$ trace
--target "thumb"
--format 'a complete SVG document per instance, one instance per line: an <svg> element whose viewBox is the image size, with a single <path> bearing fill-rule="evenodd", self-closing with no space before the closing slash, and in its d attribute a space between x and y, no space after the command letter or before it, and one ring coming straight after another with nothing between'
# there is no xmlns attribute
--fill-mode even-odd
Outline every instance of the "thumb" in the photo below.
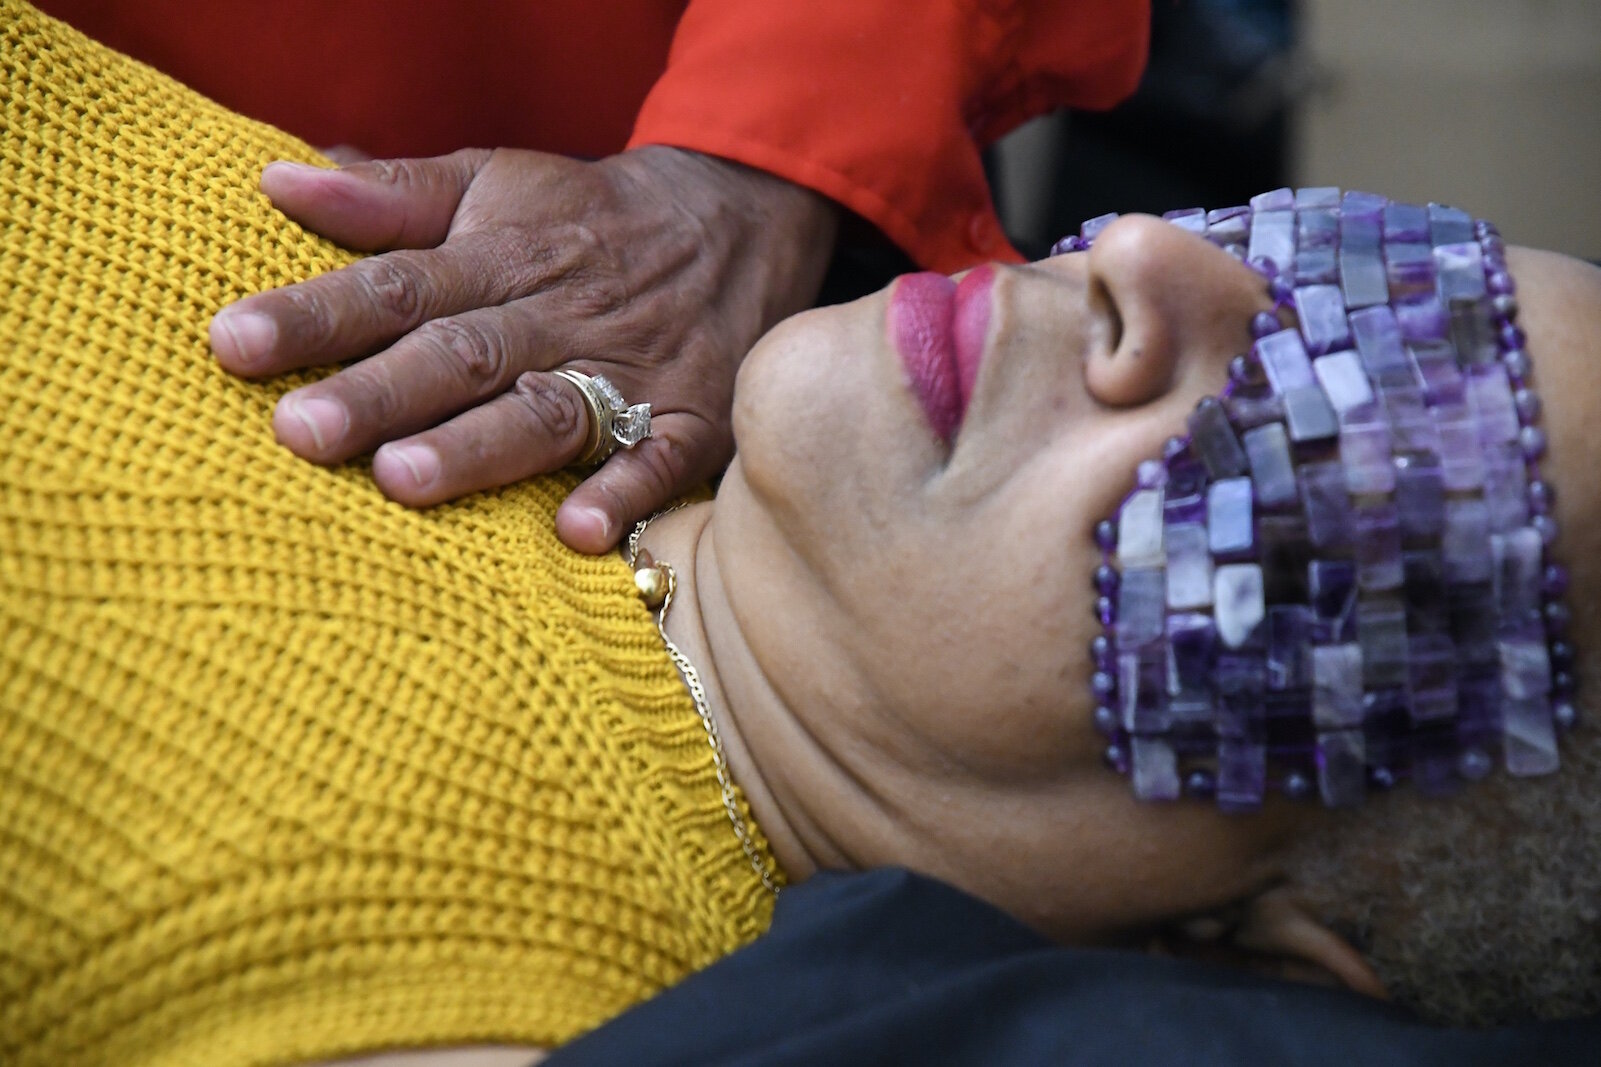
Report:
<svg viewBox="0 0 1601 1067"><path fill-rule="evenodd" d="M261 173L260 187L278 210L308 229L353 250L372 252L403 248L431 248L445 241L460 201L490 154L487 150L471 149L429 159L373 160L333 169L282 161L269 164Z"/></svg>

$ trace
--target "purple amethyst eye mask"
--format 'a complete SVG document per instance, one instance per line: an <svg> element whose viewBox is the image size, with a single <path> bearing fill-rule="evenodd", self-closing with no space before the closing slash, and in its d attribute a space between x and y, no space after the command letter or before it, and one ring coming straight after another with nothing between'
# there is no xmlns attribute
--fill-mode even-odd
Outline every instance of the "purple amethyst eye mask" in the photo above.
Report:
<svg viewBox="0 0 1601 1067"><path fill-rule="evenodd" d="M1447 792L1502 765L1513 776L1543 775L1558 769L1557 736L1575 723L1564 570L1549 554L1557 530L1538 465L1546 444L1503 242L1493 226L1450 207L1401 204L1361 192L1306 188L1261 194L1248 207L1169 213L1165 218L1222 246L1264 275L1278 310L1252 321L1253 350L1233 360L1225 389L1200 403L1160 457L1141 463L1128 498L1095 532L1105 558L1095 575L1103 634L1093 642L1095 721L1108 740L1106 758L1146 800L1212 796L1224 811L1254 811L1269 791L1346 808L1405 779L1424 792ZM1085 250L1113 216L1102 216L1056 246L1057 252Z"/></svg>

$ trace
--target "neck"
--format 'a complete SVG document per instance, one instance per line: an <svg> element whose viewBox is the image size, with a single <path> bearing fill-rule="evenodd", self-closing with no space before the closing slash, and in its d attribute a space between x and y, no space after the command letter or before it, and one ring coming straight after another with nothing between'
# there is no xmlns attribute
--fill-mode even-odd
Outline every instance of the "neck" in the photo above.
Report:
<svg viewBox="0 0 1601 1067"><path fill-rule="evenodd" d="M665 626L668 635L696 668L707 697L708 711L716 723L733 782L741 789L777 863L790 882L802 881L822 866L840 866L796 804L785 800L782 782L765 773L754 754L750 732L768 736L783 732L781 724L795 725L757 663L721 581L716 552L712 502L682 508L653 522L641 538L640 549L674 568L676 588Z"/></svg>

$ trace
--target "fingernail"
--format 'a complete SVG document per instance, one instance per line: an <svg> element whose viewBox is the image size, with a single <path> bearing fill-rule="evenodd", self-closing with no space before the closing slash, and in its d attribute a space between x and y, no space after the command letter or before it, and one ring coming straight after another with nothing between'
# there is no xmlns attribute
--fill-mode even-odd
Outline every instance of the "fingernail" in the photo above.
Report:
<svg viewBox="0 0 1601 1067"><path fill-rule="evenodd" d="M249 365L259 363L268 355L276 340L277 330L274 321L262 314L245 311L230 311L226 309L215 315L213 322L230 343L233 350L230 357L239 363Z"/></svg>
<svg viewBox="0 0 1601 1067"><path fill-rule="evenodd" d="M431 484L438 476L440 467L438 456L434 449L424 445L385 445L374 459L386 456L393 457L406 467L416 487L423 488Z"/></svg>
<svg viewBox="0 0 1601 1067"><path fill-rule="evenodd" d="M270 171L277 170L281 172L300 174L309 174L332 173L329 168L320 167L303 163L290 161L275 161L266 165L263 169L263 175Z"/></svg>
<svg viewBox="0 0 1601 1067"><path fill-rule="evenodd" d="M312 436L317 450L322 451L339 442L348 428L348 416L343 406L336 401L320 398L300 398L292 395L281 401L287 412L299 420Z"/></svg>
<svg viewBox="0 0 1601 1067"><path fill-rule="evenodd" d="M600 539L610 539L611 520L609 515L603 510L593 507L584 507L579 509L580 514L593 524L597 530Z"/></svg>

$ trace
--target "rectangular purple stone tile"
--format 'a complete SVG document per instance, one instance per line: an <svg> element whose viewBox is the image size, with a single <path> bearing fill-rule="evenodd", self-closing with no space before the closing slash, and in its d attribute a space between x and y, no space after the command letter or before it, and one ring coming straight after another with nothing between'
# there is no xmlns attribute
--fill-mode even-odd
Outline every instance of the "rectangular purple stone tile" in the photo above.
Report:
<svg viewBox="0 0 1601 1067"><path fill-rule="evenodd" d="M1181 784L1178 772L1176 754L1168 742L1156 738L1135 736L1131 740L1131 782L1136 798L1142 800L1177 800L1181 794Z"/></svg>
<svg viewBox="0 0 1601 1067"><path fill-rule="evenodd" d="M1248 477L1218 479L1208 488L1208 544L1213 556L1228 556L1250 553L1254 548L1253 501L1252 480Z"/></svg>
<svg viewBox="0 0 1601 1067"><path fill-rule="evenodd" d="M1383 210L1384 237L1387 243L1416 243L1429 241L1429 225L1427 211L1424 206L1401 203L1390 203Z"/></svg>
<svg viewBox="0 0 1601 1067"><path fill-rule="evenodd" d="M1314 621L1312 610L1308 606L1297 604L1277 604L1268 608L1267 629L1266 682L1268 689L1276 691L1295 688L1304 688L1310 684L1310 658Z"/></svg>
<svg viewBox="0 0 1601 1067"><path fill-rule="evenodd" d="M1297 511L1277 514L1269 513L1259 517L1257 525L1259 556L1263 570L1266 598L1273 603L1290 603L1304 601L1306 596L1306 575L1311 552L1304 513Z"/></svg>
<svg viewBox="0 0 1601 1067"><path fill-rule="evenodd" d="M1166 602L1169 609L1190 609L1210 606L1212 600L1212 584L1213 570L1211 554L1208 550L1207 528L1199 523L1181 523L1165 526L1166 562Z"/></svg>
<svg viewBox="0 0 1601 1067"><path fill-rule="evenodd" d="M1265 615L1264 585L1261 567L1257 564L1227 564L1216 567L1214 574L1214 616L1219 637L1227 648L1241 648L1252 638Z"/></svg>
<svg viewBox="0 0 1601 1067"><path fill-rule="evenodd" d="M1411 361L1404 347L1398 323L1391 308L1382 305L1353 311L1347 316L1357 351L1366 370L1376 380L1389 380L1387 372L1399 370L1411 371Z"/></svg>
<svg viewBox="0 0 1601 1067"><path fill-rule="evenodd" d="M1416 727L1410 740L1413 786L1421 794L1427 796L1440 796L1452 793L1460 789L1460 780L1456 772L1458 750L1455 719L1425 721Z"/></svg>
<svg viewBox="0 0 1601 1067"><path fill-rule="evenodd" d="M1354 495L1391 493L1395 486L1395 469L1393 461L1391 435L1388 421L1376 407L1369 406L1353 409L1348 418L1342 420L1340 431L1340 454L1348 491Z"/></svg>
<svg viewBox="0 0 1601 1067"><path fill-rule="evenodd" d="M1526 698L1506 698L1502 705L1504 762L1509 775L1523 777L1550 774L1559 769L1560 761L1549 699L1542 696Z"/></svg>
<svg viewBox="0 0 1601 1067"><path fill-rule="evenodd" d="M1489 543L1488 511L1483 499L1460 498L1445 500L1445 521L1441 544L1447 581L1454 584L1488 582L1491 578L1492 570Z"/></svg>
<svg viewBox="0 0 1601 1067"><path fill-rule="evenodd" d="M1387 304L1389 296L1385 267L1377 247L1371 250L1343 247L1337 257L1338 274L1344 303L1349 310Z"/></svg>
<svg viewBox="0 0 1601 1067"><path fill-rule="evenodd" d="M1497 642L1501 669L1502 690L1509 700L1519 700L1548 697L1551 686L1551 674L1548 650L1543 640L1536 636L1531 638L1517 637L1505 638Z"/></svg>
<svg viewBox="0 0 1601 1067"><path fill-rule="evenodd" d="M1204 613L1183 612L1169 615L1166 622L1167 686L1170 710L1175 721L1211 721L1211 672L1215 661L1217 640L1215 626L1211 617Z"/></svg>
<svg viewBox="0 0 1601 1067"><path fill-rule="evenodd" d="M1340 229L1340 249L1344 251L1374 256L1379 262L1382 271L1382 224L1378 218L1358 218L1342 214Z"/></svg>
<svg viewBox="0 0 1601 1067"><path fill-rule="evenodd" d="M1464 583L1451 582L1447 563L1447 604L1449 633L1457 648L1459 662L1465 668L1492 669L1499 678L1499 653L1496 642L1496 615L1492 586L1488 580Z"/></svg>
<svg viewBox="0 0 1601 1067"><path fill-rule="evenodd" d="M1255 212L1272 211L1288 211L1294 207L1294 194L1292 189L1285 187L1258 194L1252 197L1249 203L1251 210Z"/></svg>
<svg viewBox="0 0 1601 1067"><path fill-rule="evenodd" d="M1308 602L1314 618L1313 640L1320 643L1347 643L1356 639L1357 602L1356 570L1353 562L1337 559L1313 559L1307 567Z"/></svg>
<svg viewBox="0 0 1601 1067"><path fill-rule="evenodd" d="M1116 637L1119 650L1134 651L1156 640L1162 635L1165 615L1165 577L1163 568L1137 568L1124 570L1120 584Z"/></svg>
<svg viewBox="0 0 1601 1067"><path fill-rule="evenodd" d="M1430 407L1440 438L1439 454L1444 485L1447 490L1466 491L1481 488L1484 477L1483 453L1479 444L1477 423L1464 404Z"/></svg>
<svg viewBox="0 0 1601 1067"><path fill-rule="evenodd" d="M1293 389L1302 388L1316 384L1310 359L1298 329L1291 328L1275 332L1257 340L1252 347L1275 393L1282 395Z"/></svg>
<svg viewBox="0 0 1601 1067"><path fill-rule="evenodd" d="M1478 243L1470 238L1462 243L1438 245L1434 247L1438 297L1448 308L1452 301L1459 299L1477 300L1486 294L1486 283L1482 254Z"/></svg>
<svg viewBox="0 0 1601 1067"><path fill-rule="evenodd" d="M1507 532L1526 525L1531 517L1528 504L1526 464L1520 448L1515 444L1488 446L1484 452L1484 497L1488 511L1491 532Z"/></svg>
<svg viewBox="0 0 1601 1067"><path fill-rule="evenodd" d="M1399 588L1402 582L1401 541L1397 508L1392 501L1360 504L1354 508L1354 549L1357 565L1359 588L1368 592Z"/></svg>
<svg viewBox="0 0 1601 1067"><path fill-rule="evenodd" d="M1466 398L1470 409L1478 416L1480 441L1486 444L1496 444L1516 441L1519 435L1520 425L1507 372L1499 363L1472 368L1464 377Z"/></svg>
<svg viewBox="0 0 1601 1067"><path fill-rule="evenodd" d="M1306 668L1308 680L1305 685L1292 689L1276 690L1270 688L1264 697L1264 733L1269 755L1293 755L1307 758L1314 752L1316 736L1311 720L1310 666L1308 653Z"/></svg>
<svg viewBox="0 0 1601 1067"><path fill-rule="evenodd" d="M1457 659L1455 646L1447 636L1436 633L1411 635L1407 640L1407 689L1412 718L1415 723L1452 719L1457 713Z"/></svg>
<svg viewBox="0 0 1601 1067"><path fill-rule="evenodd" d="M1288 436L1283 425L1275 422L1247 430L1242 438L1248 458L1258 500L1266 507L1281 507L1297 504L1299 497L1295 473L1291 457Z"/></svg>
<svg viewBox="0 0 1601 1067"><path fill-rule="evenodd" d="M1398 454L1394 459L1397 510L1403 538L1410 540L1431 540L1439 535L1444 525L1445 490L1442 470L1434 454Z"/></svg>
<svg viewBox="0 0 1601 1067"><path fill-rule="evenodd" d="M1345 482L1343 466L1336 460L1302 464L1296 470L1310 540L1317 549L1328 551L1344 548L1351 543L1353 528L1351 504Z"/></svg>
<svg viewBox="0 0 1601 1067"><path fill-rule="evenodd" d="M1284 415L1283 398L1271 392L1249 395L1242 391L1237 391L1223 398L1223 404L1231 422L1236 428L1245 431L1282 421Z"/></svg>
<svg viewBox="0 0 1601 1067"><path fill-rule="evenodd" d="M1380 387L1380 398L1390 421L1393 449L1397 453L1437 454L1440 447L1439 433L1432 415L1426 407L1424 393L1421 384L1405 385L1385 385Z"/></svg>
<svg viewBox="0 0 1601 1067"><path fill-rule="evenodd" d="M1187 424L1191 437L1191 447L1213 479L1237 477L1247 474L1248 464L1246 454L1229 422L1226 411L1220 403L1203 401L1188 415Z"/></svg>
<svg viewBox="0 0 1601 1067"><path fill-rule="evenodd" d="M1409 342L1441 341L1446 339L1450 332L1450 317L1436 296L1431 292L1426 296L1393 304L1403 339Z"/></svg>
<svg viewBox="0 0 1601 1067"><path fill-rule="evenodd" d="M1409 346L1408 351L1418 379L1423 386L1427 403L1432 407L1464 404L1466 397L1464 377L1457 365L1454 352L1449 345L1439 342L1420 342Z"/></svg>
<svg viewBox="0 0 1601 1067"><path fill-rule="evenodd" d="M1163 538L1164 523L1163 488L1133 491L1125 500L1118 517L1117 561L1120 567L1126 569L1160 567L1165 561Z"/></svg>
<svg viewBox="0 0 1601 1067"><path fill-rule="evenodd" d="M1407 675L1407 644L1406 611L1400 602L1388 597L1363 599L1357 606L1357 640L1362 651L1363 683L1367 689L1404 685Z"/></svg>
<svg viewBox="0 0 1601 1067"><path fill-rule="evenodd" d="M1491 535L1492 585L1499 624L1502 629L1533 625L1538 628L1542 601L1541 584L1543 557L1543 541L1538 531L1529 526L1508 533Z"/></svg>
<svg viewBox="0 0 1601 1067"><path fill-rule="evenodd" d="M1313 719L1319 730L1359 728L1363 717L1362 687L1363 669L1360 645L1352 643L1336 645L1320 645L1312 647Z"/></svg>
<svg viewBox="0 0 1601 1067"><path fill-rule="evenodd" d="M1093 241L1108 225L1119 217L1119 213L1111 212L1084 221L1081 225L1080 236L1084 241Z"/></svg>
<svg viewBox="0 0 1601 1067"><path fill-rule="evenodd" d="M1259 742L1222 738L1218 742L1217 773L1217 803L1220 809L1226 812L1242 813L1257 810L1261 805L1265 788L1266 771L1264 746Z"/></svg>
<svg viewBox="0 0 1601 1067"><path fill-rule="evenodd" d="M1340 188L1333 186L1322 186L1318 187L1301 187L1295 190L1293 203L1296 209L1328 209L1332 216L1333 210L1339 206L1341 193Z"/></svg>
<svg viewBox="0 0 1601 1067"><path fill-rule="evenodd" d="M1320 731L1318 735L1316 758L1320 796L1325 806L1331 808L1352 808L1361 806L1365 799L1366 787L1366 754L1363 732L1357 729Z"/></svg>
<svg viewBox="0 0 1601 1067"><path fill-rule="evenodd" d="M1334 208L1297 208L1296 215L1296 224L1298 259L1310 249L1334 249L1338 242L1339 220Z"/></svg>
<svg viewBox="0 0 1601 1067"><path fill-rule="evenodd" d="M1187 451L1168 462L1168 480L1164 490L1163 514L1165 524L1171 525L1184 522L1205 523L1205 501L1206 473L1204 467Z"/></svg>
<svg viewBox="0 0 1601 1067"><path fill-rule="evenodd" d="M1207 232L1205 210L1197 208L1165 212L1163 219L1182 229L1200 235L1205 236Z"/></svg>
<svg viewBox="0 0 1601 1067"><path fill-rule="evenodd" d="M1282 271L1288 271L1293 263L1295 252L1295 227L1293 210L1264 210L1257 208L1253 199L1254 220L1247 252L1248 258L1269 260Z"/></svg>
<svg viewBox="0 0 1601 1067"><path fill-rule="evenodd" d="M1403 551L1403 577L1402 594L1405 607L1405 628L1412 633L1442 633L1447 631L1447 594L1441 553L1433 548Z"/></svg>
<svg viewBox="0 0 1601 1067"><path fill-rule="evenodd" d="M1430 243L1437 246L1474 241L1473 219L1467 212L1449 206L1431 203L1427 207L1430 227Z"/></svg>
<svg viewBox="0 0 1601 1067"><path fill-rule="evenodd" d="M1399 301L1420 299L1426 296L1433 296L1436 291L1436 268L1432 247L1426 243L1388 243L1383 247L1388 287L1393 299Z"/></svg>
<svg viewBox="0 0 1601 1067"><path fill-rule="evenodd" d="M1375 399L1370 380L1356 352L1345 350L1320 357L1312 362L1314 375L1336 413L1342 417L1352 409L1373 404Z"/></svg>
<svg viewBox="0 0 1601 1067"><path fill-rule="evenodd" d="M1216 696L1215 724L1218 734L1223 737L1260 739L1262 730L1264 692L1266 688L1266 669L1263 657L1254 655L1222 654L1217 658L1213 680Z"/></svg>
<svg viewBox="0 0 1601 1067"><path fill-rule="evenodd" d="M1329 439L1336 435L1339 427L1337 415L1320 386L1314 385L1292 389L1283 394L1285 420L1291 440L1299 443Z"/></svg>
<svg viewBox="0 0 1601 1067"><path fill-rule="evenodd" d="M1487 675L1477 672L1459 674L1458 687L1458 712L1457 731L1460 744L1464 746L1486 747L1498 742L1501 731L1501 690L1498 676L1493 673Z"/></svg>
<svg viewBox="0 0 1601 1067"><path fill-rule="evenodd" d="M1333 247L1309 248L1302 247L1297 252L1294 272L1292 280L1296 286L1303 286L1325 284L1335 284L1339 282L1338 259L1336 251Z"/></svg>
<svg viewBox="0 0 1601 1067"><path fill-rule="evenodd" d="M1212 210L1207 214L1208 238L1221 245L1244 244L1249 236L1251 220L1251 212L1248 207L1241 206Z"/></svg>
<svg viewBox="0 0 1601 1067"><path fill-rule="evenodd" d="M1369 764L1399 772L1406 771L1410 762L1410 747L1408 742L1413 730L1403 686L1386 688L1364 692L1364 717L1363 728Z"/></svg>
<svg viewBox="0 0 1601 1067"><path fill-rule="evenodd" d="M1349 347L1352 342L1342 294L1336 285L1307 285L1293 290L1293 298L1299 321L1299 326L1307 351L1314 356Z"/></svg>
<svg viewBox="0 0 1601 1067"><path fill-rule="evenodd" d="M1344 219L1382 220L1385 207L1390 203L1388 198L1379 195L1358 190L1348 190L1343 195L1341 202L1341 214Z"/></svg>
<svg viewBox="0 0 1601 1067"><path fill-rule="evenodd" d="M1462 363L1468 366L1480 366L1493 363L1499 354L1497 335L1487 302L1479 300L1452 300L1445 315L1447 334L1457 352Z"/></svg>
<svg viewBox="0 0 1601 1067"><path fill-rule="evenodd" d="M1130 733L1150 734L1164 732L1170 724L1167 690L1166 651L1161 642L1154 642L1134 651L1121 651L1118 656L1118 671L1121 724Z"/></svg>

